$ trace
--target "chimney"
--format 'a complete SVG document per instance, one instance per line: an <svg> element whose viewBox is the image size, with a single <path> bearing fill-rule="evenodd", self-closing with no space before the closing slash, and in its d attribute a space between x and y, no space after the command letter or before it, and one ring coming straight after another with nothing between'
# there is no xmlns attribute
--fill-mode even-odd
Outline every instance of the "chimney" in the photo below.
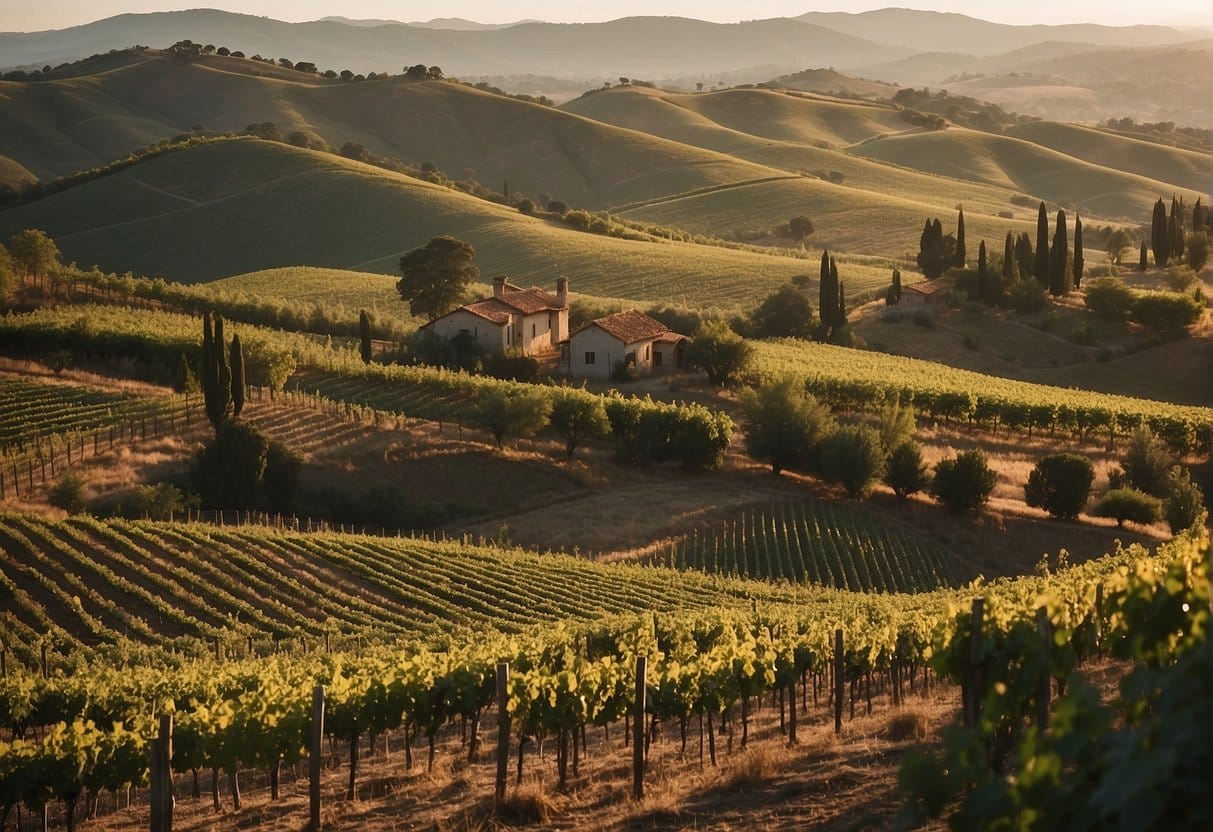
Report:
<svg viewBox="0 0 1213 832"><path fill-rule="evenodd" d="M493 277L493 297L500 298L504 293L506 281L506 276L502 275Z"/></svg>
<svg viewBox="0 0 1213 832"><path fill-rule="evenodd" d="M569 305L568 300L568 277L561 276L556 279L556 289L557 305L562 309L567 309Z"/></svg>

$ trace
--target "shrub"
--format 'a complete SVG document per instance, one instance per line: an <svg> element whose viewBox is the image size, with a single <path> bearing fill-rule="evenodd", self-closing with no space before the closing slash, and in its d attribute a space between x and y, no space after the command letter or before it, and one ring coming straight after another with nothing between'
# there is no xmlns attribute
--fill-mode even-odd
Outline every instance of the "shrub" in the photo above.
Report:
<svg viewBox="0 0 1213 832"><path fill-rule="evenodd" d="M476 403L476 416L478 424L492 434L497 448L501 449L506 438L529 438L548 425L552 406L549 398L542 390L530 391L512 391L494 387L484 392Z"/></svg>
<svg viewBox="0 0 1213 832"><path fill-rule="evenodd" d="M1075 519L1088 501L1091 486L1094 480L1094 469L1090 460L1082 455L1063 453L1050 455L1041 459L1030 474L1025 489L1026 502L1030 506L1042 508L1052 516L1061 519Z"/></svg>
<svg viewBox="0 0 1213 832"><path fill-rule="evenodd" d="M534 202L528 198L521 198L515 205L516 209L521 213L525 215L530 215L534 213L536 207Z"/></svg>
<svg viewBox="0 0 1213 832"><path fill-rule="evenodd" d="M242 421L230 420L222 423L216 432L215 439L203 448L195 458L192 473L194 485L205 504L215 508L248 509L258 505L269 452L269 442L253 425Z"/></svg>
<svg viewBox="0 0 1213 832"><path fill-rule="evenodd" d="M921 447L916 441L907 440L894 448L886 464L883 481L892 489L899 500L906 500L910 495L923 490L929 483L928 469L923 461Z"/></svg>
<svg viewBox="0 0 1213 832"><path fill-rule="evenodd" d="M1187 264L1194 272L1198 272L1206 265L1208 258L1208 235L1206 231L1202 230L1189 234L1187 238L1186 250Z"/></svg>
<svg viewBox="0 0 1213 832"><path fill-rule="evenodd" d="M1129 319L1136 293L1122 280L1115 277L1103 277L1093 280L1088 280L1084 287L1084 302L1087 308L1104 318L1121 321Z"/></svg>
<svg viewBox="0 0 1213 832"><path fill-rule="evenodd" d="M916 432L916 413L912 407L901 403L900 399L896 397L890 397L882 407L880 417L880 436L883 448L887 451L891 451L908 441L912 440Z"/></svg>
<svg viewBox="0 0 1213 832"><path fill-rule="evenodd" d="M1177 534L1203 522L1206 516L1203 493L1198 485L1192 481L1189 471L1185 467L1177 465L1171 469L1168 478L1169 495L1164 504L1164 513L1172 534Z"/></svg>
<svg viewBox="0 0 1213 832"><path fill-rule="evenodd" d="M538 377L539 365L538 360L531 356L524 354L518 348L505 351L490 353L484 360L484 369L485 373L496 378L524 382L532 382Z"/></svg>
<svg viewBox="0 0 1213 832"><path fill-rule="evenodd" d="M1151 292L1135 298L1131 311L1131 319L1161 336L1170 337L1185 335L1190 327L1199 320L1204 310L1204 306L1193 298L1185 294L1177 294L1162 292Z"/></svg>
<svg viewBox="0 0 1213 832"><path fill-rule="evenodd" d="M759 338L778 337L790 337L806 339L811 336L814 326L813 312L807 294L794 286L788 284L769 295L751 315L749 327L752 335Z"/></svg>
<svg viewBox="0 0 1213 832"><path fill-rule="evenodd" d="M611 427L602 398L585 395L581 391L563 390L552 395L552 407L550 417L550 426L564 438L566 454L571 459L579 445L587 438L600 438L609 435Z"/></svg>
<svg viewBox="0 0 1213 832"><path fill-rule="evenodd" d="M1045 289L1035 280L1031 278L1025 278L1017 282L1004 296L1004 303L1019 314L1028 314L1038 311L1044 307L1048 301Z"/></svg>
<svg viewBox="0 0 1213 832"><path fill-rule="evenodd" d="M745 388L739 398L740 409L746 424L745 440L748 453L754 459L770 465L773 473L778 474L785 469L807 468L818 443L833 427L832 418L827 407L819 403L796 378L786 377L757 388Z"/></svg>
<svg viewBox="0 0 1213 832"><path fill-rule="evenodd" d="M868 495L879 480L884 470L885 457L878 430L865 425L857 426L848 425L838 428L821 443L820 464L822 475L827 481L841 483L850 497L863 497Z"/></svg>
<svg viewBox="0 0 1213 832"><path fill-rule="evenodd" d="M988 501L996 482L996 475L989 468L985 454L980 449L963 453L954 458L942 460L936 464L930 492L954 513L978 512Z"/></svg>
<svg viewBox="0 0 1213 832"><path fill-rule="evenodd" d="M1185 265L1175 264L1168 267L1164 273L1164 280L1170 289L1175 292L1185 292L1196 283L1197 277L1193 269Z"/></svg>
<svg viewBox="0 0 1213 832"><path fill-rule="evenodd" d="M911 321L916 326L929 329L935 327L935 320L933 315L926 309L915 309L911 315Z"/></svg>
<svg viewBox="0 0 1213 832"><path fill-rule="evenodd" d="M190 501L179 488L171 483L159 483L152 485L145 485L138 488L127 504L127 513L132 516L162 521L170 520L184 513L186 509L197 502L196 498Z"/></svg>
<svg viewBox="0 0 1213 832"><path fill-rule="evenodd" d="M1160 501L1156 498L1132 488L1121 488L1108 491L1097 501L1090 511L1093 516L1116 518L1118 528L1123 528L1124 522L1129 521L1142 524L1152 524L1160 518L1162 509Z"/></svg>
<svg viewBox="0 0 1213 832"><path fill-rule="evenodd" d="M704 321L686 348L686 359L689 365L704 370L712 384L723 385L742 372L749 362L754 348L722 321Z"/></svg>
<svg viewBox="0 0 1213 832"><path fill-rule="evenodd" d="M271 441L267 449L266 466L262 481L262 492L266 506L272 511L287 512L293 503L303 462L301 455L281 442Z"/></svg>
<svg viewBox="0 0 1213 832"><path fill-rule="evenodd" d="M85 495L85 482L80 475L71 471L65 472L51 489L48 495L48 502L53 506L61 509L71 514L80 514L85 512L87 508L87 501Z"/></svg>
<svg viewBox="0 0 1213 832"><path fill-rule="evenodd" d="M1160 498L1168 496L1170 472L1176 461L1166 443L1154 434L1148 426L1142 425L1134 430L1129 438L1122 463L1125 483L1145 493Z"/></svg>

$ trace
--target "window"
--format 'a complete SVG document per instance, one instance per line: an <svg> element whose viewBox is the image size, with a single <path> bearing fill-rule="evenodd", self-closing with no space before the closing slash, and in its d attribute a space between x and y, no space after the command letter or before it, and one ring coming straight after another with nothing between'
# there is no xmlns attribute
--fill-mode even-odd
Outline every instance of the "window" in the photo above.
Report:
<svg viewBox="0 0 1213 832"><path fill-rule="evenodd" d="M646 344L645 353L645 359L647 362L650 358L651 352L650 354L651 346Z"/></svg>
<svg viewBox="0 0 1213 832"><path fill-rule="evenodd" d="M531 337L534 338L536 337L536 324L532 322L532 333Z"/></svg>
<svg viewBox="0 0 1213 832"><path fill-rule="evenodd" d="M587 365L591 365L595 364L595 352L591 351L587 351L584 356L584 363Z"/></svg>

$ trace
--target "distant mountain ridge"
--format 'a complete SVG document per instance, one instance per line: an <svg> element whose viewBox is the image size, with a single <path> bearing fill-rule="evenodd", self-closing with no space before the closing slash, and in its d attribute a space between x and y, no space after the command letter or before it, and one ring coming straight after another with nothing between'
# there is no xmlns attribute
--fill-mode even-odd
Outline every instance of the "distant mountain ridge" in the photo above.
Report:
<svg viewBox="0 0 1213 832"><path fill-rule="evenodd" d="M812 12L803 16L722 24L678 17L631 17L599 23L571 24L532 22L498 25L448 18L410 24L381 20L360 21L340 18L298 23L207 9L122 15L62 30L25 33L0 33L0 67L42 67L137 44L161 48L184 38L264 55L310 61L321 67L366 72L398 71L404 63L436 64L455 75L535 74L577 78L626 76L646 78L709 77L763 65L794 73L808 66L830 66L845 70L898 60L945 45L952 51L982 54L1004 52L1044 41L1076 41L1105 46L1148 46L1189 40L1192 34L1157 26L1111 27L1088 24L1016 27L959 15L891 9L854 15Z"/></svg>

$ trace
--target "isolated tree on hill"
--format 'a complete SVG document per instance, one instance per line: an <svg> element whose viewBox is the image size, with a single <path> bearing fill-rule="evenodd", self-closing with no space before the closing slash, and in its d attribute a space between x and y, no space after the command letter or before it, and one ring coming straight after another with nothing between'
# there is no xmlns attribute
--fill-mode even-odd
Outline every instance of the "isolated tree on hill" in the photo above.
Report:
<svg viewBox="0 0 1213 832"><path fill-rule="evenodd" d="M1082 229L1082 225L1080 216L1076 215L1074 235L1074 245L1072 271L1073 281L1073 288L1078 289L1081 285L1082 276L1084 268L1084 259Z"/></svg>
<svg viewBox="0 0 1213 832"><path fill-rule="evenodd" d="M26 229L14 235L9 242L8 251L15 271L21 276L23 286L27 277L35 285L42 285L49 276L60 264L60 252L54 240L43 231L38 229Z"/></svg>
<svg viewBox="0 0 1213 832"><path fill-rule="evenodd" d="M360 354L362 361L366 364L370 364L372 357L372 333L370 317L366 310L361 310L359 318L359 332Z"/></svg>
<svg viewBox="0 0 1213 832"><path fill-rule="evenodd" d="M455 306L469 284L479 276L480 270L472 263L476 252L471 245L448 236L431 238L427 244L404 255L400 261L401 278L396 287L402 298L409 303L411 314L433 321Z"/></svg>
<svg viewBox="0 0 1213 832"><path fill-rule="evenodd" d="M883 481L892 489L899 500L904 501L912 494L927 488L930 482L929 470L923 460L921 446L915 440L906 440L892 450L886 463Z"/></svg>
<svg viewBox="0 0 1213 832"><path fill-rule="evenodd" d="M1207 210L1202 203L1202 198L1199 196L1193 208L1192 217L1192 226L1194 232L1208 226Z"/></svg>
<svg viewBox="0 0 1213 832"><path fill-rule="evenodd" d="M1140 251L1138 269L1141 272L1145 272L1148 268L1147 244L1143 240L1140 245Z"/></svg>
<svg viewBox="0 0 1213 832"><path fill-rule="evenodd" d="M507 438L530 438L548 425L552 407L549 397L542 390L528 391L493 388L481 394L476 404L477 422L493 436L497 448L501 449Z"/></svg>
<svg viewBox="0 0 1213 832"><path fill-rule="evenodd" d="M1156 266L1164 266L1170 258L1170 238L1168 232L1168 222L1165 205L1161 197L1155 203L1152 216L1151 239L1151 246Z"/></svg>
<svg viewBox="0 0 1213 832"><path fill-rule="evenodd" d="M1033 274L1040 285L1045 288L1049 288L1051 284L1048 218L1044 201L1039 204L1035 260Z"/></svg>
<svg viewBox="0 0 1213 832"><path fill-rule="evenodd" d="M812 220L808 217L801 214L790 219L787 224L788 231L792 238L802 245L807 238L816 231Z"/></svg>
<svg viewBox="0 0 1213 832"><path fill-rule="evenodd" d="M1068 255L1068 245L1065 214L1063 210L1059 210L1057 215L1056 226L1050 258L1050 265L1049 269L1050 281L1049 286L1050 292L1055 298L1066 294L1069 290Z"/></svg>
<svg viewBox="0 0 1213 832"><path fill-rule="evenodd" d="M886 305L892 306L899 304L903 294L903 290L900 269L894 268L892 276L892 281L890 286L886 292Z"/></svg>
<svg viewBox="0 0 1213 832"><path fill-rule="evenodd" d="M1121 265L1122 257L1125 249L1132 245L1132 238L1126 230L1119 227L1110 231L1105 242L1104 249L1110 262L1114 265ZM1078 232L1076 228L1076 258L1078 246ZM1144 253L1145 247L1143 242L1142 250Z"/></svg>
<svg viewBox="0 0 1213 832"><path fill-rule="evenodd" d="M234 334L231 342L230 353L230 383L232 406L232 418L238 418L243 410L247 387L244 356L239 334Z"/></svg>
<svg viewBox="0 0 1213 832"><path fill-rule="evenodd" d="M407 80L424 80L428 74L428 68L423 64L409 66L404 68L404 75Z"/></svg>
<svg viewBox="0 0 1213 832"><path fill-rule="evenodd" d="M958 268L964 268L967 261L966 242L964 216L963 208L959 208L956 236L956 243L955 266Z"/></svg>

